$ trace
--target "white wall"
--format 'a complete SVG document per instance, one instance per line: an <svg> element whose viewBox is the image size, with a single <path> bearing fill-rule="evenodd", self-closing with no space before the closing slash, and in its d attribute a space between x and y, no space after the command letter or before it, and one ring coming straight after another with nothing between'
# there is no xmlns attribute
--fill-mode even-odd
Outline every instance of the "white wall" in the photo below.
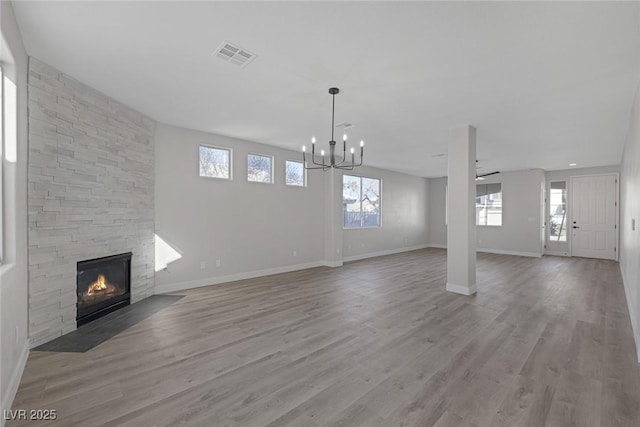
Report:
<svg viewBox="0 0 640 427"><path fill-rule="evenodd" d="M161 271L156 274L156 292L198 286L293 269L324 264L325 224L325 172L309 171L307 188L284 186L284 160L301 160L301 154L274 147L166 125L158 124L156 129L155 188L156 234L181 253L182 258L169 264L167 272ZM231 181L199 177L198 150L200 143L233 149L233 177ZM275 156L275 184L251 183L246 180L246 159L249 152ZM206 268L200 269L200 262L206 262ZM216 260L220 260L220 267L216 267Z"/></svg>
<svg viewBox="0 0 640 427"><path fill-rule="evenodd" d="M447 177L435 178L429 180L430 195L429 212L429 239L430 245L438 247L446 247L447 241L446 214L446 193Z"/></svg>
<svg viewBox="0 0 640 427"><path fill-rule="evenodd" d="M619 257L621 270L624 281L625 291L636 343L637 354L640 362L640 107L640 90L636 95L622 160L620 197L621 201L620 217L620 252ZM632 229L632 222L635 218L635 230Z"/></svg>
<svg viewBox="0 0 640 427"><path fill-rule="evenodd" d="M570 203L571 191L571 177L585 175L607 174L620 172L620 165L607 166L586 168L575 168L551 171L545 172L546 184L547 200L549 200L550 183L557 181L565 181L567 185L567 192L568 210L571 209ZM545 253L556 255L564 255L568 256L570 253L569 246L569 242L571 238L571 233L568 233L568 242L557 242L547 241L546 246ZM570 212L567 212L567 224L569 224ZM545 213L548 216L548 206Z"/></svg>
<svg viewBox="0 0 640 427"><path fill-rule="evenodd" d="M166 125L158 124L156 130L155 152L156 194L155 198L156 234L180 254L181 258L168 264L168 270L156 272L156 293L212 284L321 265L340 266L342 262L428 246L428 223L429 179L368 167L357 168L352 174L382 179L382 228L347 230L342 229L342 172L309 171L307 188L284 186L284 160L301 160L301 153L260 144ZM198 176L198 149L200 144L227 147L233 149L233 179L229 181ZM275 158L275 184L249 183L246 178L246 157L249 152L271 155ZM216 260L220 260L220 267L216 267Z"/></svg>
<svg viewBox="0 0 640 427"><path fill-rule="evenodd" d="M506 172L486 178L482 183L502 183L503 209L502 226L498 227L488 226L477 226L477 251L515 254L533 256L540 256L542 252L541 227L541 186L544 182L544 172L539 169L523 171ZM445 193L446 179L431 179L430 226L430 242L432 246L446 247L445 202Z"/></svg>
<svg viewBox="0 0 640 427"><path fill-rule="evenodd" d="M2 410L9 409L18 387L28 352L27 327L27 227L26 223L27 213L27 181L26 177L27 145L27 56L23 46L22 39L9 1L1 1L0 6L0 26L3 42L0 60L2 60L4 72L17 84L17 119L18 123L17 144L17 163L5 163L5 172L3 181L5 196L5 214L9 222L5 226L5 235L8 239L5 249L5 264L0 267L0 392ZM4 424L4 416L0 422Z"/></svg>
<svg viewBox="0 0 640 427"><path fill-rule="evenodd" d="M382 190L381 215L382 227L378 228L350 229L343 229L343 252L345 261L414 249L423 248L429 245L428 229L429 225L429 179L368 167L362 167L352 171L344 171L345 174L381 179L382 183ZM340 188L342 182L340 177Z"/></svg>

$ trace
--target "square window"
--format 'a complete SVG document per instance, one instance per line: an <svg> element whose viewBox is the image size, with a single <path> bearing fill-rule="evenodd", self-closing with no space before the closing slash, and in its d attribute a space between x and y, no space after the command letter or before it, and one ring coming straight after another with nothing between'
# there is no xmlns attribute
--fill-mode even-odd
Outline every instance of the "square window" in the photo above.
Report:
<svg viewBox="0 0 640 427"><path fill-rule="evenodd" d="M303 162L287 160L285 163L285 185L305 187L306 182L305 175L305 171Z"/></svg>
<svg viewBox="0 0 640 427"><path fill-rule="evenodd" d="M231 179L231 149L213 147L202 145L199 148L199 162L200 176L205 177L225 179Z"/></svg>
<svg viewBox="0 0 640 427"><path fill-rule="evenodd" d="M269 156L254 154L249 154L247 161L247 177L248 181L252 182L273 183L273 158Z"/></svg>

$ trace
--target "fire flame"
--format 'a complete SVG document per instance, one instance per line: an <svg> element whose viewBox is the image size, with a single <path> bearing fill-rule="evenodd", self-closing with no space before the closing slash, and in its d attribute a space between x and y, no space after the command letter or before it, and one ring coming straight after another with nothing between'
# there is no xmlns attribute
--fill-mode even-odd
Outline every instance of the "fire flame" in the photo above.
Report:
<svg viewBox="0 0 640 427"><path fill-rule="evenodd" d="M101 274L100 274L95 282L92 283L89 287L87 291L87 295L90 296L99 291L102 291L107 289L108 288L105 276Z"/></svg>

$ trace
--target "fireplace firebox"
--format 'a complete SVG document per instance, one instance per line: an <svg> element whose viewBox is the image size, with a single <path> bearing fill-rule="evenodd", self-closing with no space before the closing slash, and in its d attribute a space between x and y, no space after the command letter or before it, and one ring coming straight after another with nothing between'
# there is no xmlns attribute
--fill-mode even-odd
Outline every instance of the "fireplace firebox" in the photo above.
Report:
<svg viewBox="0 0 640 427"><path fill-rule="evenodd" d="M130 304L130 290L131 252L95 259L77 262L77 326L80 326Z"/></svg>

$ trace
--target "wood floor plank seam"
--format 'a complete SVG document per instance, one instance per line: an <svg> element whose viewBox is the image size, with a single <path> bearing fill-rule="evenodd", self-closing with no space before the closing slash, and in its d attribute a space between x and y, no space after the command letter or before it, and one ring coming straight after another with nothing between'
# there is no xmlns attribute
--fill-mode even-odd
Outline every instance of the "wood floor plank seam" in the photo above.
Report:
<svg viewBox="0 0 640 427"><path fill-rule="evenodd" d="M446 250L431 248L351 262L339 268L321 267L182 291L184 298L85 353L31 352L12 409L57 409L57 420L36 423L43 426L205 426L209 427L432 426L640 426L640 372L618 263L611 261L562 257L529 258L495 254L478 254L477 294L469 297L446 292ZM32 425L24 420L8 420L7 427Z"/></svg>

